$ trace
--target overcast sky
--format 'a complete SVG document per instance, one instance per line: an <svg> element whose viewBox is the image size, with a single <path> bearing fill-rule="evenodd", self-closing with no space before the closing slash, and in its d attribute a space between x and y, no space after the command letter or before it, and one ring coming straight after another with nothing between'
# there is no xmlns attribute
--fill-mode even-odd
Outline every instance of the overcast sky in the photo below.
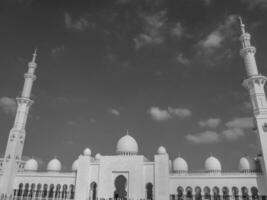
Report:
<svg viewBox="0 0 267 200"><path fill-rule="evenodd" d="M34 48L38 46L38 59L37 79L34 85L32 98L35 102L31 109L27 127L27 136L23 154L27 157L33 156L41 161L44 169L47 162L55 156L62 161L65 170L70 170L72 162L79 156L85 147L89 147L94 154L99 153L106 155L115 154L116 141L128 131L139 143L139 153L151 160L160 145L165 146L172 160L180 154L188 163L190 170L203 170L204 161L211 153L220 160L224 171L237 171L238 160L246 154L253 156L257 155L256 136L252 131L251 108L247 91L240 84L246 72L239 54L240 44L239 39L240 31L236 16L241 14L248 30L252 35L252 42L257 48L256 56L259 70L262 74L267 74L267 42L266 38L267 32L267 0L83 0L68 1L62 0L2 0L0 4L0 121L0 153L4 153L8 135L13 123L16 106L15 99L20 94L23 84L23 75L27 69L27 62L31 60Z"/></svg>

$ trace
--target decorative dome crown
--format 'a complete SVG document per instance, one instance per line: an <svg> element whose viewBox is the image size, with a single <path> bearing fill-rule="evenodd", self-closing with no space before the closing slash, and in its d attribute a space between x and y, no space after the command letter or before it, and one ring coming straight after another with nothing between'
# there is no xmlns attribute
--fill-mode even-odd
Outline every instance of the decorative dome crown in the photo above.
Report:
<svg viewBox="0 0 267 200"><path fill-rule="evenodd" d="M158 148L158 154L162 154L160 155L164 154L167 154L167 151L165 147L161 146Z"/></svg>
<svg viewBox="0 0 267 200"><path fill-rule="evenodd" d="M96 161L97 160L100 160L101 156L100 152L99 154L98 152L95 156Z"/></svg>
<svg viewBox="0 0 267 200"><path fill-rule="evenodd" d="M127 135L124 136L120 138L118 142L117 143L116 150L117 154L124 155L136 155L138 152L138 145L135 139L131 136L127 134Z"/></svg>
<svg viewBox="0 0 267 200"><path fill-rule="evenodd" d="M48 164L47 167L47 171L56 172L57 172L61 171L62 165L61 167L61 162L56 158L52 159Z"/></svg>
<svg viewBox="0 0 267 200"><path fill-rule="evenodd" d="M84 156L91 156L91 150L88 148L86 148L86 150L85 148L83 152Z"/></svg>
<svg viewBox="0 0 267 200"><path fill-rule="evenodd" d="M221 172L222 169L220 161L216 158L212 156L211 156L207 158L205 162L205 170L208 172L216 173L217 172Z"/></svg>
<svg viewBox="0 0 267 200"><path fill-rule="evenodd" d="M32 158L28 160L25 165L24 168L26 171L37 171L38 169L38 162L34 159Z"/></svg>
<svg viewBox="0 0 267 200"><path fill-rule="evenodd" d="M247 156L243 157L239 160L239 171L242 172L252 172L256 171L256 165L254 160Z"/></svg>
<svg viewBox="0 0 267 200"><path fill-rule="evenodd" d="M174 172L181 173L189 172L188 171L188 167L187 163L183 158L179 156L179 157L176 158L173 162L173 168Z"/></svg>
<svg viewBox="0 0 267 200"><path fill-rule="evenodd" d="M77 159L73 162L72 167L72 171L77 171L78 167L78 159Z"/></svg>

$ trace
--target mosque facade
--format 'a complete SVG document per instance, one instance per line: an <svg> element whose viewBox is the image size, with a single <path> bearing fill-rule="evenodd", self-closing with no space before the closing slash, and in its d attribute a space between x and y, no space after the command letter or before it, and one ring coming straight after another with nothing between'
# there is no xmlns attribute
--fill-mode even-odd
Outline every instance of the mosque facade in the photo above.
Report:
<svg viewBox="0 0 267 200"><path fill-rule="evenodd" d="M259 154L254 159L247 156L240 158L238 169L235 173L223 173L220 161L212 155L206 159L204 165L206 170L196 173L190 171L187 162L180 156L171 162L167 151L162 145L159 149L151 162L143 155L138 154L138 145L135 139L128 134L119 139L116 148L116 155L98 155L92 156L90 148L86 148L80 156L74 161L70 172L61 172L61 163L56 157L47 164L47 171L38 171L38 162L33 158L26 161L21 160L25 138L25 127L29 110L33 102L30 98L33 84L36 78L35 71L37 67L36 60L36 50L28 66L28 71L24 74L25 81L21 97L17 98L17 111L13 127L10 131L4 158L0 159L0 200L13 199L19 200L46 199L101 200L111 199L152 200L226 200L265 200L267 195L267 104L264 89L264 85L267 78L259 73L255 59L256 48L250 44L251 35L245 31L245 27L240 18L242 32L240 39L242 46L240 53L243 59L247 75L243 82L243 86L248 89L253 109L253 117L256 125L255 132L257 132L259 148Z"/></svg>

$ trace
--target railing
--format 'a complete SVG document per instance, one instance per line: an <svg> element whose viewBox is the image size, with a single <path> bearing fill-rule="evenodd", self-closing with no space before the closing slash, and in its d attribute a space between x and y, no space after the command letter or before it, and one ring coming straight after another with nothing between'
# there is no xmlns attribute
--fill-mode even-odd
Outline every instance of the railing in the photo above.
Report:
<svg viewBox="0 0 267 200"><path fill-rule="evenodd" d="M266 196L260 195L252 195L254 196L246 195L235 195L237 196L229 195L216 195L218 196L210 195L209 196L203 195L193 195L189 197L183 196L174 195L170 195L170 200L267 200Z"/></svg>

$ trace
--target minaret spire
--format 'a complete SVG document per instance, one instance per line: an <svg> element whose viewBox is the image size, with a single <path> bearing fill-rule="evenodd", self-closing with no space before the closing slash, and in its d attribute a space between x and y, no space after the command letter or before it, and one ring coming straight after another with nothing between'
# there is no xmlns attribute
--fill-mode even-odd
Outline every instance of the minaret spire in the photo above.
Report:
<svg viewBox="0 0 267 200"><path fill-rule="evenodd" d="M245 26L242 20L241 16L238 16L239 22L240 20L240 25L242 34L245 34L246 33L245 28Z"/></svg>
<svg viewBox="0 0 267 200"><path fill-rule="evenodd" d="M17 98L17 110L15 118L13 127L10 131L9 137L7 145L4 159L3 164L3 175L0 182L0 195L4 194L8 197L13 196L13 185L16 175L16 174L19 169L20 164L24 145L25 137L26 136L25 129L26 124L29 110L33 102L30 98L33 84L36 79L35 71L37 67L36 61L37 53L37 49L35 49L32 60L28 64L28 71L24 75L24 79L25 79L23 88L21 96Z"/></svg>
<svg viewBox="0 0 267 200"><path fill-rule="evenodd" d="M258 73L258 70L255 58L256 48L250 44L251 35L245 31L245 26L243 23L241 18L239 18L241 26L241 34L240 39L242 46L241 51L240 49L240 54L243 58L246 71L247 75L243 82L243 86L248 90L250 97L251 102L253 109L253 117L257 128L258 144L259 150L262 156L261 168L264 175L265 180L265 184L267 187L267 104L264 86L267 79L266 77ZM267 188L264 189L267 190Z"/></svg>

